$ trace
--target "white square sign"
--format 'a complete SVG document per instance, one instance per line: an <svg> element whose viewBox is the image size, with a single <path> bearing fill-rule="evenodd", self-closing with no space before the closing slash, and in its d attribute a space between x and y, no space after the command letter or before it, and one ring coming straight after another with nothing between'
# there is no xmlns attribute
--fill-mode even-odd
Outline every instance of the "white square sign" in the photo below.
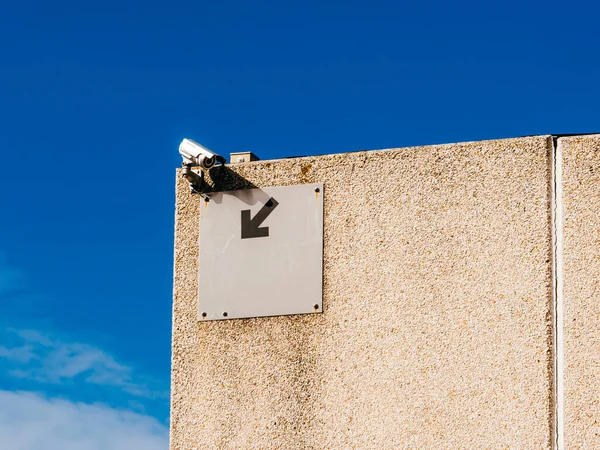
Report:
<svg viewBox="0 0 600 450"><path fill-rule="evenodd" d="M201 321L312 313L322 312L323 211L323 183L213 193L208 201L201 199L200 226L198 316Z"/></svg>

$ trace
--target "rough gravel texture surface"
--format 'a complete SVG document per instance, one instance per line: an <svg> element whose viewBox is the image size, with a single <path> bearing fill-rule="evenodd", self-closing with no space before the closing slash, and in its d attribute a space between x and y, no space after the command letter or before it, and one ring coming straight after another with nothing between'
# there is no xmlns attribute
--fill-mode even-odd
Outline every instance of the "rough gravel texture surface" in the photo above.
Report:
<svg viewBox="0 0 600 450"><path fill-rule="evenodd" d="M567 450L600 448L600 135L591 135L558 139L562 151L563 169L562 183L563 190L564 244L563 248L564 306L565 404L565 442Z"/></svg>
<svg viewBox="0 0 600 450"><path fill-rule="evenodd" d="M173 321L171 450L222 449L550 449L552 430L552 327L551 136L533 137L242 163L212 170L215 191L324 182L324 314L208 322L197 322L199 217L202 199L190 192L186 181L177 175ZM600 186L597 181L591 206L600 206ZM600 246L584 253L597 259ZM597 236L598 219L587 235ZM596 301L593 314L600 314ZM598 342L590 335L585 342Z"/></svg>

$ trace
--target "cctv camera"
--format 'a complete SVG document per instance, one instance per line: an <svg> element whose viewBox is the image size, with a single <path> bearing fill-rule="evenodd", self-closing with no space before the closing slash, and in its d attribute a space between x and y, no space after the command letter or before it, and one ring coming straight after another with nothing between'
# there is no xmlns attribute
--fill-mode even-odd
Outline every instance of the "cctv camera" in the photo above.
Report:
<svg viewBox="0 0 600 450"><path fill-rule="evenodd" d="M183 159L184 164L197 165L205 169L209 169L214 166L216 162L225 163L225 159L212 151L190 139L183 139L179 147L179 151Z"/></svg>

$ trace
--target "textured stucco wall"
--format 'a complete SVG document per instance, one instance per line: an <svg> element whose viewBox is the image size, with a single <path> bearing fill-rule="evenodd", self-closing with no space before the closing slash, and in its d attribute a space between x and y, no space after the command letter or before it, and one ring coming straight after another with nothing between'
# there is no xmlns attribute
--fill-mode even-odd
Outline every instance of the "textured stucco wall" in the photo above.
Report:
<svg viewBox="0 0 600 450"><path fill-rule="evenodd" d="M551 137L536 137L365 152L238 164L225 169L217 190L324 182L324 314L198 323L197 318L197 265L200 199L178 175L177 179L171 431L171 449L546 449L551 447L552 411L552 344Z"/></svg>
<svg viewBox="0 0 600 450"><path fill-rule="evenodd" d="M567 449L600 449L600 135L560 138L559 143L562 154L563 171L562 175L564 232L563 263L564 344L565 372L564 382L565 390L565 443Z"/></svg>

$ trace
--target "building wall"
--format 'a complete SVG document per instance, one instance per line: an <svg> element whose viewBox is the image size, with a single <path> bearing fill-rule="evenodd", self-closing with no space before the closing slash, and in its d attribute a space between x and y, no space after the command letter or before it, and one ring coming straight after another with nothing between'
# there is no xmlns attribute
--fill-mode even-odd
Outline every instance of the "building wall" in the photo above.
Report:
<svg viewBox="0 0 600 450"><path fill-rule="evenodd" d="M219 190L324 182L324 314L198 323L197 316L197 285L200 197L189 192L188 183L177 174L171 430L171 449L548 449L553 445L553 355L552 140L551 136L534 137L243 163L226 167L215 179Z"/></svg>
<svg viewBox="0 0 600 450"><path fill-rule="evenodd" d="M563 215L564 224L563 264L564 346L565 372L564 380L565 398L565 443L567 449L600 449L600 135L560 138L559 143L562 160Z"/></svg>

